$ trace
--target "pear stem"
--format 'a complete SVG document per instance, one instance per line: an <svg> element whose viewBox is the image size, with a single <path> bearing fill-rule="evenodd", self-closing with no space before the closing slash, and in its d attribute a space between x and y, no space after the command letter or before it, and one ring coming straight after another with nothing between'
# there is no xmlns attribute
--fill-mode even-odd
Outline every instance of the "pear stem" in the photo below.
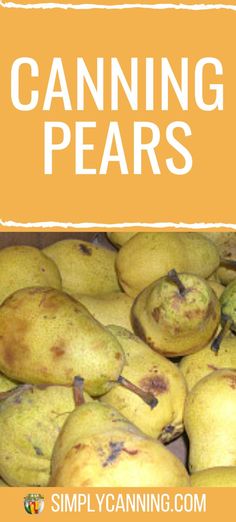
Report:
<svg viewBox="0 0 236 522"><path fill-rule="evenodd" d="M117 380L118 383L127 389L131 391L140 397L151 409L155 408L158 403L158 399L150 392L146 392L122 376L120 375Z"/></svg>
<svg viewBox="0 0 236 522"><path fill-rule="evenodd" d="M211 345L211 348L215 353L217 355L221 345L222 341L231 328L233 323L232 319L229 317L227 318L226 319L225 324L224 324L216 338L213 341Z"/></svg>
<svg viewBox="0 0 236 522"><path fill-rule="evenodd" d="M167 273L167 278L177 286L180 294L183 298L184 297L186 293L186 289L182 282L181 281L175 269L173 269Z"/></svg>
<svg viewBox="0 0 236 522"><path fill-rule="evenodd" d="M74 378L73 387L74 397L75 405L78 406L79 406L85 403L84 395L83 391L84 385L84 379L79 376L77 376Z"/></svg>
<svg viewBox="0 0 236 522"><path fill-rule="evenodd" d="M236 269L236 261L235 259L221 258L220 261L220 265L222 265L229 268Z"/></svg>

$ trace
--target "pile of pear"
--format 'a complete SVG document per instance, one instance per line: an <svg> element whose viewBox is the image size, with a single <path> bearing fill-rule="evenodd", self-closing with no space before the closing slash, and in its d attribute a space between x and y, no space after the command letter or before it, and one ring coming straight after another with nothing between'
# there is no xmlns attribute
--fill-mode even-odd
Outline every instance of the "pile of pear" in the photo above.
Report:
<svg viewBox="0 0 236 522"><path fill-rule="evenodd" d="M105 247L78 239L67 239L57 242L42 250L29 246L13 246L0 250L0 472L3 486L75 486L128 487L236 485L236 278L234 255L235 234L226 233L213 238L213 234L164 232L115 232L108 235L116 250L107 243ZM189 454L186 466L169 450L168 444L185 432L189 439Z"/></svg>

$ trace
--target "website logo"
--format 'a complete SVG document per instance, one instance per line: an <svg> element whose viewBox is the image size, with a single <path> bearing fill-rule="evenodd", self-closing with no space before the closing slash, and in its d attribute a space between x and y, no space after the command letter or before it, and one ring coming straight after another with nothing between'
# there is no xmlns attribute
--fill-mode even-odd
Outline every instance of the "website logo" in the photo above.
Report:
<svg viewBox="0 0 236 522"><path fill-rule="evenodd" d="M29 514L38 514L42 512L44 508L44 504L45 504L43 495L37 494L28 494L24 499L24 505L25 511Z"/></svg>

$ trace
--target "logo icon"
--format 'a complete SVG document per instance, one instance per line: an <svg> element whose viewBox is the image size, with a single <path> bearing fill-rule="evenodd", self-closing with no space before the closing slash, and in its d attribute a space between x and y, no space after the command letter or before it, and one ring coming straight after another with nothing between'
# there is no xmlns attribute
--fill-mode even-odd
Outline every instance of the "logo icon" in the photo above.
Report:
<svg viewBox="0 0 236 522"><path fill-rule="evenodd" d="M24 499L24 505L25 511L29 514L38 514L42 512L44 508L44 504L45 504L43 495L37 494L28 494Z"/></svg>

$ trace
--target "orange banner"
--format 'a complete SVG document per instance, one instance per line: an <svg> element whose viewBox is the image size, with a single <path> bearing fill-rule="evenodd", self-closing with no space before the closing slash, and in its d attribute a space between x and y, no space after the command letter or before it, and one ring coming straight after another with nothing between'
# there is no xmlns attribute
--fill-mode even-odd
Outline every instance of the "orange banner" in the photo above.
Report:
<svg viewBox="0 0 236 522"><path fill-rule="evenodd" d="M143 489L139 490L131 489L124 490L91 488L78 490L74 489L34 488L3 488L0 495L2 520L9 520L9 522L24 522L27 518L27 514L34 514L38 511L42 522L56 519L60 521L69 520L73 521L79 519L84 521L93 520L149 520L153 518L167 522L175 520L194 521L203 520L207 522L214 519L219 520L225 517L226 512L231 513L232 519L235 513L234 488L206 488L182 489L178 490L173 488L165 489L161 488L157 490ZM39 501L31 501L31 508L28 501L29 493L40 495Z"/></svg>
<svg viewBox="0 0 236 522"><path fill-rule="evenodd" d="M85 224L94 230L95 224L118 223L235 223L234 170L234 125L235 103L234 44L236 12L230 9L191 10L161 9L77 10L67 9L25 9L5 8L1 6L0 13L3 41L7 42L7 50L2 47L0 66L1 81L0 92L1 120L1 176L2 190L0 219L3 230L8 230L10 225L20 230L24 225L31 229L37 223L47 228Z"/></svg>

